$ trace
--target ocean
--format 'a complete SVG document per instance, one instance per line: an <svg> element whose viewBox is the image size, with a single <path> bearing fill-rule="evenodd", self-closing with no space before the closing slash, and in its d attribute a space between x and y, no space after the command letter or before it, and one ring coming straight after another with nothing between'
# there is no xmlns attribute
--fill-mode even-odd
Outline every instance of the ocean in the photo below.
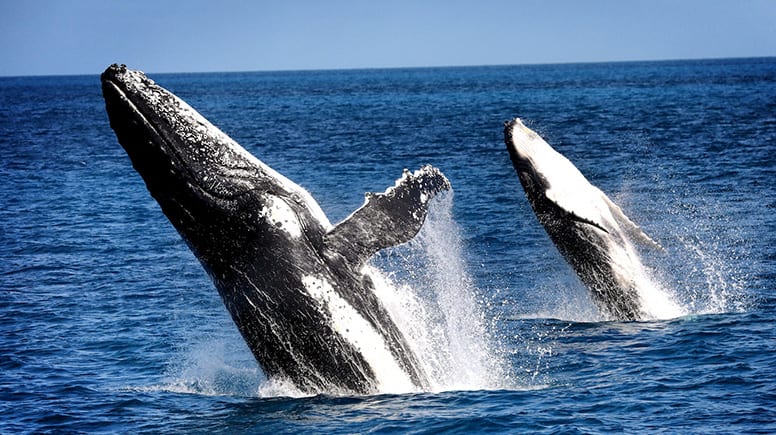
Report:
<svg viewBox="0 0 776 435"><path fill-rule="evenodd" d="M621 433L775 433L776 425L776 58L439 68L148 75L178 95L262 161L308 190L335 223L363 204L365 192L383 192L407 169L430 163L444 171L454 190L437 198L419 236L409 244L382 251L371 261L398 289L388 304L411 299L424 308L396 320L433 373L433 390L363 396L302 395L289 386L266 379L236 329L207 275L153 200L108 125L97 70L92 76L0 77L0 433ZM503 121L520 116L665 248L640 253L658 286L680 307L680 314L633 322L612 321L602 316L531 210L503 143Z"/></svg>

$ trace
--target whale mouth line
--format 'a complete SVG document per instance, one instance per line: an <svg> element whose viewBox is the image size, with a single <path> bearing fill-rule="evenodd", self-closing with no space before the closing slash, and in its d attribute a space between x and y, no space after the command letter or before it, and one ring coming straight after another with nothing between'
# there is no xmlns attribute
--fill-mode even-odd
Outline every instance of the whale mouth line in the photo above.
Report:
<svg viewBox="0 0 776 435"><path fill-rule="evenodd" d="M153 116L149 117L147 113L155 114L152 109L144 110L142 100L132 98L133 93L126 88L122 81L103 75L102 79L104 91L108 90L114 95L110 102L122 106L124 110L130 113L133 124L140 126L147 140L143 141L143 147L151 147L169 161L165 170L175 177L185 181L186 186L201 195L215 201L234 201L250 193L251 189L244 189L240 192L227 194L216 189L211 189L207 179L213 180L217 177L223 179L229 179L238 183L252 181L250 177L241 175L236 171L240 170L246 172L250 169L244 167L230 168L224 167L217 176L209 174L204 176L193 168L179 149L174 142L179 139L173 134L164 134L161 130L166 125L161 119L154 121ZM145 152L138 145L136 141L126 141L126 145L122 144L130 155Z"/></svg>
<svg viewBox="0 0 776 435"><path fill-rule="evenodd" d="M196 182L197 178L188 165L183 164L184 160L173 145L169 143L169 139L159 131L159 123L152 122L131 97L131 93L123 87L121 82L108 78L103 78L103 89L109 88L114 94L114 98L109 103L120 105L131 114L132 123L140 126L147 140L143 141L143 145L161 153L169 162L166 169L172 174L176 174L180 177L186 179L189 185L205 193L200 183ZM138 146L136 141L125 141L122 145L132 157L133 153L140 153L144 151Z"/></svg>
<svg viewBox="0 0 776 435"><path fill-rule="evenodd" d="M103 91L107 87L115 93L114 98L108 101L113 104L120 104L123 108L131 113L134 124L140 124L145 130L147 134L152 140L144 142L147 145L153 145L162 152L165 156L170 157L171 151L180 161L180 156L178 156L174 146L168 143L168 139L158 130L159 123L153 123L146 114L131 97L132 93L122 86L123 82L103 77ZM125 148L132 145L137 151L134 141L126 145L122 144Z"/></svg>

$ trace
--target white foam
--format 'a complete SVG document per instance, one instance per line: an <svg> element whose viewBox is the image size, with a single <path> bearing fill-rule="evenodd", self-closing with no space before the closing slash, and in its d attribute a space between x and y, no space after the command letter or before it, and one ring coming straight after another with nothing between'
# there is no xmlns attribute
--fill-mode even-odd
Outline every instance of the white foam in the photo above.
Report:
<svg viewBox="0 0 776 435"><path fill-rule="evenodd" d="M260 386L266 383L266 379L243 340L230 322L219 325L220 331L204 336L189 337L192 341L181 347L182 352L175 361L172 361L166 379L162 383L144 388L150 391L164 391L212 396L254 396L258 394Z"/></svg>
<svg viewBox="0 0 776 435"><path fill-rule="evenodd" d="M633 280L640 299L642 309L648 319L659 320L664 320L676 318L686 315L687 311L676 302L670 291L663 287L657 279L650 274L648 270L642 263L637 252L629 241L625 239L625 250L621 250L620 255L627 255L629 258L619 261L630 267L628 274Z"/></svg>

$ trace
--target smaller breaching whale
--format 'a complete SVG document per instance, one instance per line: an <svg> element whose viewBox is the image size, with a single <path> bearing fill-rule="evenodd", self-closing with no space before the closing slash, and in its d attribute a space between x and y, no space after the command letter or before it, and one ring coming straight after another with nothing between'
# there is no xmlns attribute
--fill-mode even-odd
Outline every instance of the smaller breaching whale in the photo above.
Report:
<svg viewBox="0 0 776 435"><path fill-rule="evenodd" d="M511 160L534 212L540 222L559 251L591 293L593 300L607 316L620 320L637 320L646 317L638 287L644 268L630 240L660 249L660 245L643 232L605 193L590 183L570 161L555 150L535 132L525 126L520 119L505 122L504 137Z"/></svg>
<svg viewBox="0 0 776 435"><path fill-rule="evenodd" d="M428 389L428 380L417 357L375 293L374 270L366 261L380 249L407 242L419 232L433 196L451 185L440 171L428 165L413 173L406 171L385 193L367 194L365 204L336 226L331 225L323 211L307 191L257 159L175 95L151 81L143 73L112 64L101 76L102 88L110 124L153 197L210 276L234 322L267 377L293 383L302 393L367 393Z"/></svg>

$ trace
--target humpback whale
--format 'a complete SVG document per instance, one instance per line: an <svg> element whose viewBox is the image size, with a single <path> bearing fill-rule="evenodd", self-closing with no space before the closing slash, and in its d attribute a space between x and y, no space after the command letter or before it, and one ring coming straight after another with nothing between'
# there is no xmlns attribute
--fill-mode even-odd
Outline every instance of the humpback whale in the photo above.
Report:
<svg viewBox="0 0 776 435"><path fill-rule="evenodd" d="M593 300L606 316L620 320L635 320L646 317L638 287L645 269L630 240L660 249L660 245L643 232L605 193L590 183L570 161L555 150L535 132L526 127L520 118L505 123L504 134L506 146L527 198L536 216L559 251L591 293Z"/></svg>
<svg viewBox="0 0 776 435"><path fill-rule="evenodd" d="M339 224L332 225L316 201L301 187L256 158L178 97L139 72L114 63L101 74L102 89L110 125L150 193L211 278L238 329L266 376L291 383L304 393L366 394L383 391L428 389L428 378L405 338L375 294L375 269L366 263L372 255L384 248L407 242L417 234L425 219L431 198L451 185L439 170L427 165L414 172L405 171L395 184L382 193L367 193L365 203Z"/></svg>

